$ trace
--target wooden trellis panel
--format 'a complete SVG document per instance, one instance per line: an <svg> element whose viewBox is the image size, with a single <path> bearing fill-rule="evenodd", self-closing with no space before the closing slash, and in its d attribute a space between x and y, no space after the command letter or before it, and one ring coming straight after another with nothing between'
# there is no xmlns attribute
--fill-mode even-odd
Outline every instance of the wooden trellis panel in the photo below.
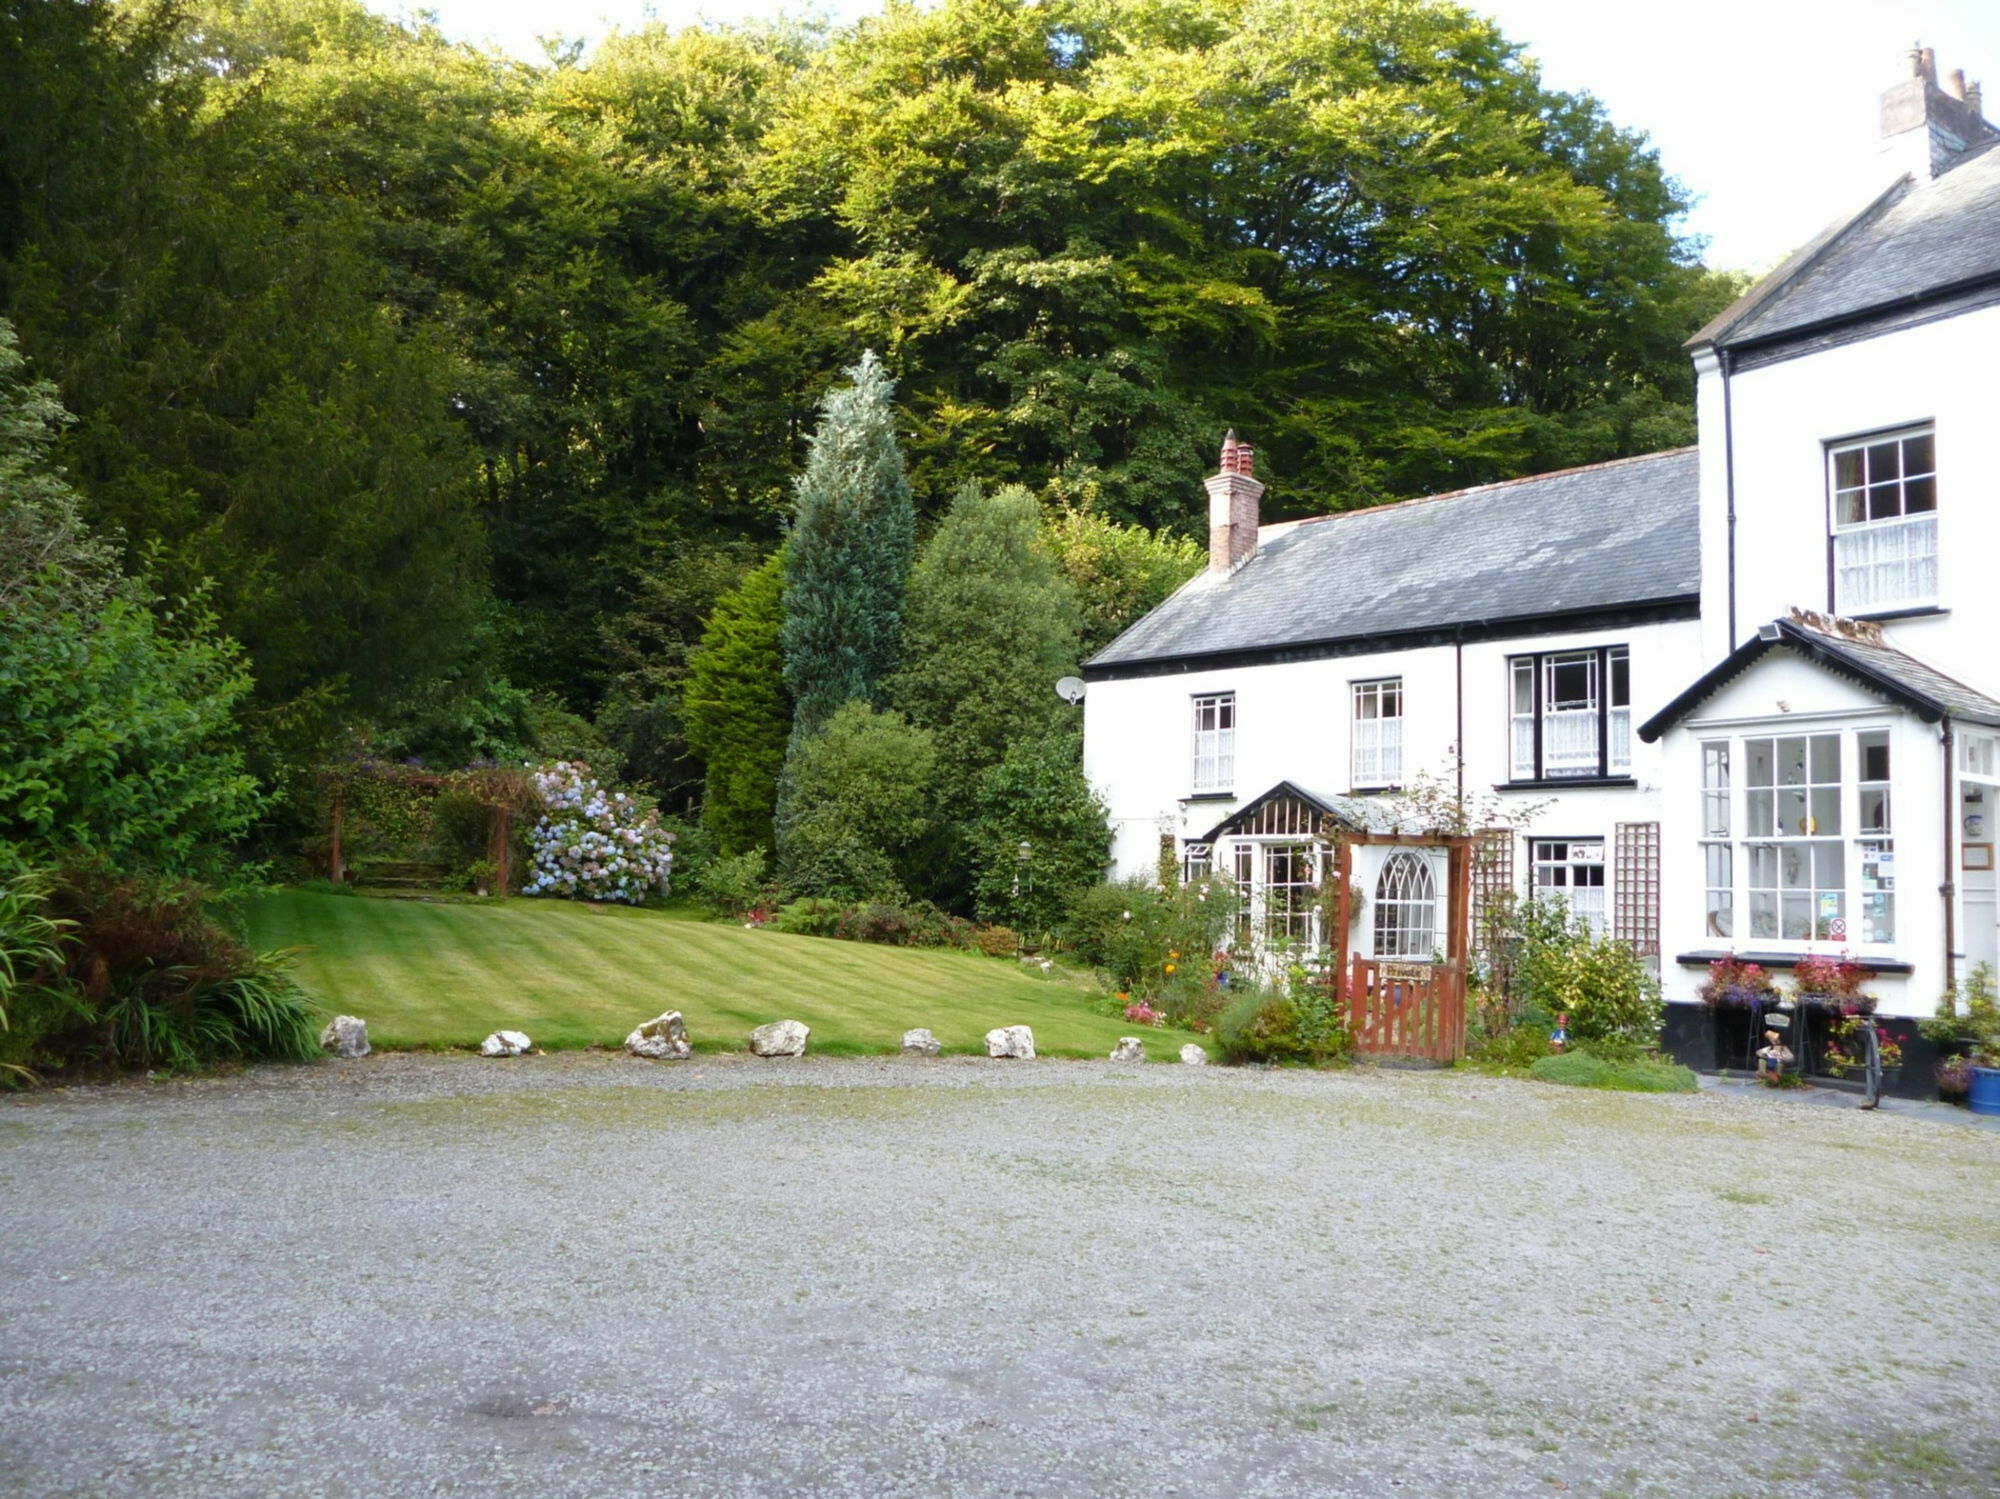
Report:
<svg viewBox="0 0 2000 1499"><path fill-rule="evenodd" d="M1656 822L1617 824L1615 829L1613 935L1631 945L1639 956L1658 958L1660 951L1660 825Z"/></svg>
<svg viewBox="0 0 2000 1499"><path fill-rule="evenodd" d="M1471 903L1471 944L1479 964L1490 971L1501 955L1492 951L1489 917L1494 910L1496 902L1504 902L1514 891L1514 834L1508 829L1491 829L1475 834L1470 875Z"/></svg>

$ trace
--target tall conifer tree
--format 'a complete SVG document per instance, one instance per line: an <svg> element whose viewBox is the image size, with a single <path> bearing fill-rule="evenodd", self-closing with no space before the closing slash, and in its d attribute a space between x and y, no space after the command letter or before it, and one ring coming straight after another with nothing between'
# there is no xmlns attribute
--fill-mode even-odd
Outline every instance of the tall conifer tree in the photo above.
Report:
<svg viewBox="0 0 2000 1499"><path fill-rule="evenodd" d="M739 855L757 846L774 849L773 816L778 778L785 756L792 705L784 683L780 638L783 615L784 553L775 554L717 602L690 664L681 713L689 745L705 762L705 823L724 855Z"/></svg>
<svg viewBox="0 0 2000 1499"><path fill-rule="evenodd" d="M893 382L872 351L848 372L853 384L828 394L796 491L796 511L786 554L783 642L786 683L795 699L792 746L818 731L844 703L860 699L878 707L882 684L901 658L903 597L915 543L912 496L894 431Z"/></svg>

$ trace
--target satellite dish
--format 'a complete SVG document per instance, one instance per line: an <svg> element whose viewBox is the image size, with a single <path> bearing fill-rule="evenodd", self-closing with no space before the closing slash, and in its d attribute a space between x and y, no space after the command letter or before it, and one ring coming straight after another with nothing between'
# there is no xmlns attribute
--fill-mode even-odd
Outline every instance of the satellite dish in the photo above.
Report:
<svg viewBox="0 0 2000 1499"><path fill-rule="evenodd" d="M1073 705L1082 701L1086 691L1086 684L1081 678L1073 676L1064 676L1055 685L1055 691L1064 701Z"/></svg>

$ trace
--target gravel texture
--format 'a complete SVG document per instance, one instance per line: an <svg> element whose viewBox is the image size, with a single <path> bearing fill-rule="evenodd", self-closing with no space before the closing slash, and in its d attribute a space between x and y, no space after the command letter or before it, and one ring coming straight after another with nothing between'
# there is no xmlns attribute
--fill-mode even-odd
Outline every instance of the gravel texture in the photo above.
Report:
<svg viewBox="0 0 2000 1499"><path fill-rule="evenodd" d="M947 1494L1887 1494L2000 1492L2000 1362L1992 1354L2000 1259L2000 1136L1764 1098L1602 1095L1456 1073L1309 1074L971 1059L638 1062L618 1054L497 1060L400 1054L215 1080L67 1090L0 1103L0 1494L132 1496Z"/></svg>

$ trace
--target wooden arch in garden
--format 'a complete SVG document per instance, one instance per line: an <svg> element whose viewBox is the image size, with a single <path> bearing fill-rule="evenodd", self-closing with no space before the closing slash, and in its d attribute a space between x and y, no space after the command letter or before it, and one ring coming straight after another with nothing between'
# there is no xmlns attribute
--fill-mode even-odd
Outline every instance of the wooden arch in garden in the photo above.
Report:
<svg viewBox="0 0 2000 1499"><path fill-rule="evenodd" d="M514 829L517 821L538 811L543 803L532 774L526 769L497 766L478 766L446 771L431 770L421 766L357 758L351 761L321 764L316 773L325 811L323 866L326 876L334 885L347 883L351 872L345 838L350 807L359 788L387 790L430 800L450 791L465 794L479 802L487 812L487 862L491 867L491 887L495 894L506 894L512 889Z"/></svg>
<svg viewBox="0 0 2000 1499"><path fill-rule="evenodd" d="M1467 968L1470 933L1471 879L1475 838L1445 833L1410 834L1366 831L1331 813L1322 819L1320 837L1332 848L1332 873L1328 883L1329 980L1341 986L1355 1053L1456 1062L1465 1055ZM1426 852L1442 850L1445 856L1444 921L1438 950L1421 960L1411 956L1384 957L1352 951L1354 848L1375 847Z"/></svg>

